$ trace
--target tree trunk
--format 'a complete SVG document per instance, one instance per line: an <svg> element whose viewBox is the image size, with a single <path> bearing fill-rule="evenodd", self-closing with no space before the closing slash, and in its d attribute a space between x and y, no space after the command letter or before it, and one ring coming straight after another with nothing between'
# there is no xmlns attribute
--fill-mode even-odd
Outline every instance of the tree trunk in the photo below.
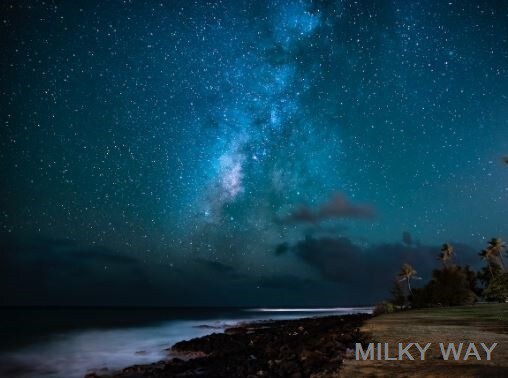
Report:
<svg viewBox="0 0 508 378"><path fill-rule="evenodd" d="M407 280L408 288L410 295L413 296L413 295L410 283L410 279L408 278Z"/></svg>
<svg viewBox="0 0 508 378"><path fill-rule="evenodd" d="M492 279L494 277L490 262L488 262L489 271L490 271Z"/></svg>

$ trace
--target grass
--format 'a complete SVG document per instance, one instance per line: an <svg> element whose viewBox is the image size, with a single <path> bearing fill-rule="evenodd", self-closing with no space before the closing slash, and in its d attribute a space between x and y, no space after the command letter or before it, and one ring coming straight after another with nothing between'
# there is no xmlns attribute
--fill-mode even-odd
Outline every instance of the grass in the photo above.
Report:
<svg viewBox="0 0 508 378"><path fill-rule="evenodd" d="M355 361L354 358L346 360L339 376L344 377L479 377L508 377L508 304L479 304L472 306L426 309L405 311L374 317L363 326L362 331L368 334L372 342L386 342L396 346L399 342L406 343L412 342L427 343L432 343L425 361ZM478 361L474 358L467 361L444 361L441 357L439 342L469 343L470 342L491 344L497 342L497 347L493 352L491 361Z"/></svg>

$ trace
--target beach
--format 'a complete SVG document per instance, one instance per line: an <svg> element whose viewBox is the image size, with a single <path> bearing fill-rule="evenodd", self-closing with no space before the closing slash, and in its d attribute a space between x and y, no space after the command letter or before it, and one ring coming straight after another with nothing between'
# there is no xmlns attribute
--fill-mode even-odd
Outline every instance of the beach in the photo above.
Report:
<svg viewBox="0 0 508 378"><path fill-rule="evenodd" d="M72 330L59 329L31 341L26 347L12 348L0 355L2 370L0 376L21 377L86 377L90 378L179 377L379 377L387 376L400 377L508 377L508 304L478 304L470 306L407 310L375 316L370 315L367 308L306 309L181 310L127 309L105 310L52 310L45 315L54 322L72 314L81 327L68 323ZM393 358L397 344L431 344L422 362L414 346L410 351L416 359L391 360L379 359L356 360L356 343L361 343L365 350L370 343L389 345L391 350L387 355ZM478 346L482 359L443 360L439 348L440 343L464 343L463 353L469 343L474 343ZM481 342L487 345L497 344L488 361L480 346ZM47 321L37 324L31 320L33 326L29 330L33 337L35 326L48 330ZM42 319L42 311L32 313ZM92 316L102 320L98 323L92 320ZM86 327L82 319L89 319ZM30 318L20 318L24 323ZM9 324L18 324L11 320Z"/></svg>
<svg viewBox="0 0 508 378"><path fill-rule="evenodd" d="M224 333L216 333L187 341L178 342L167 352L181 356L153 364L132 366L116 373L101 375L91 374L86 377L121 377L125 378L144 377L184 377L195 376L218 377L247 377L254 376L291 377L328 376L337 374L345 358L352 355L356 343L366 341L360 331L360 326L372 316L368 314L354 314L356 315L330 316L274 321L265 321L245 324L226 329Z"/></svg>
<svg viewBox="0 0 508 378"><path fill-rule="evenodd" d="M356 313L371 313L371 307L305 308L168 308L3 308L2 313L3 321L0 325L2 340L0 347L0 376L23 378L43 377L48 378L81 378L90 373L103 374L112 374L133 365L148 365L162 361L167 361L174 357L189 358L193 353L170 351L172 346L184 340L191 340L215 333L223 334L228 329L244 324L272 321L286 321L308 317L351 314Z"/></svg>
<svg viewBox="0 0 508 378"><path fill-rule="evenodd" d="M473 306L411 310L377 316L362 314L338 316L325 316L287 320L254 322L228 328L222 333L217 333L177 343L166 352L174 357L153 364L132 366L111 374L100 375L90 374L87 378L100 377L132 378L137 377L188 377L192 376L219 377L407 377L508 377L508 304L479 304ZM430 344L424 360L355 360L355 343L365 346L371 343L386 343L392 345L399 343L413 343ZM439 351L439 343L474 343L497 344L489 360L470 358L466 360L443 359Z"/></svg>
<svg viewBox="0 0 508 378"><path fill-rule="evenodd" d="M418 343L422 344L431 343L424 361L417 358L412 362L406 359L399 361L374 360L358 361L351 359L346 360L341 370L340 377L382 377L386 376L407 377L508 377L508 304L475 304L477 305L454 307L411 310L377 316L366 322L361 328L361 332L372 342L387 343L392 346L398 343ZM480 353L481 361L474 357L464 360L464 351L469 343L483 343L490 345L497 343L490 360L486 360L483 353ZM457 343L463 343L463 351L460 359L449 358L446 362L442 357L439 344Z"/></svg>

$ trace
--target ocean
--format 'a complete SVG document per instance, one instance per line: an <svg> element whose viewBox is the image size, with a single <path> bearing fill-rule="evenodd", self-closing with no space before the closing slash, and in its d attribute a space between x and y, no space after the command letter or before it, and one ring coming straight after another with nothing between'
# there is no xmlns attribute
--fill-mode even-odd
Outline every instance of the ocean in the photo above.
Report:
<svg viewBox="0 0 508 378"><path fill-rule="evenodd" d="M159 361L171 357L166 349L177 342L217 332L223 332L225 328L244 322L274 319L288 319L314 316L337 315L372 311L370 307L353 307L349 308L4 308L0 309L2 321L0 325L0 377L23 377L70 378L81 377L90 372L105 373L115 371L136 364L146 364Z"/></svg>

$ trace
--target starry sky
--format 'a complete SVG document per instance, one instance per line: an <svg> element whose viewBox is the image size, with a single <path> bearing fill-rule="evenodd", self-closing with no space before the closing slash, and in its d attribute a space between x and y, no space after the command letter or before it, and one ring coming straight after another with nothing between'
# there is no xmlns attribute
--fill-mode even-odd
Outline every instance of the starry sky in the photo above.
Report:
<svg viewBox="0 0 508 378"><path fill-rule="evenodd" d="M54 1L2 1L0 8L1 73L0 98L0 262L1 304L32 305L345 305L368 304L386 296L391 280L403 262L411 262L424 277L436 266L440 243L453 242L459 262L479 265L477 253L493 235L507 239L508 168L501 158L508 153L508 3L501 1L306 1L302 0L206 1Z"/></svg>

